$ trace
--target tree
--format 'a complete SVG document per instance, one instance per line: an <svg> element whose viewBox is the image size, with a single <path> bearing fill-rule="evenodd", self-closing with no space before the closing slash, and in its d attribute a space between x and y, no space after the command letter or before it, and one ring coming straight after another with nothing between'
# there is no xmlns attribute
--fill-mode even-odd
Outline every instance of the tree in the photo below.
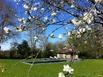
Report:
<svg viewBox="0 0 103 77"><path fill-rule="evenodd" d="M10 54L10 58L18 58L17 49L17 48L19 44L16 42L12 42L11 45L10 52L9 50Z"/></svg>
<svg viewBox="0 0 103 77"><path fill-rule="evenodd" d="M46 43L45 50L43 52L44 57L49 58L51 56L55 56L57 52L56 47L56 45L51 43Z"/></svg>
<svg viewBox="0 0 103 77"><path fill-rule="evenodd" d="M23 42L17 46L18 51L17 51L19 55L20 53L20 57L23 58L27 58L30 54L30 48L27 41L25 40L23 40Z"/></svg>
<svg viewBox="0 0 103 77"><path fill-rule="evenodd" d="M70 42L68 43L70 43L76 47L78 51L80 51L81 54L84 55L89 58L101 58L103 54L103 48L102 50L103 44L102 45L103 40L102 39L103 37L101 37L101 32L98 31L98 32L95 30L88 30L86 31L85 31L80 34L78 34L78 32L71 33L71 34L68 41Z"/></svg>
<svg viewBox="0 0 103 77"><path fill-rule="evenodd" d="M28 1L24 1L20 0L22 1L17 1L17 2L20 6L24 7L24 8L23 12L26 13L27 17L28 18L23 18L19 20L23 22L23 24L28 25L30 25L25 27L29 29L35 28L32 30L39 30L41 34L43 32L47 29L48 26L53 25L58 25L56 29L52 31L52 33L58 30L59 29L64 27L65 29L66 25L68 28L68 24L73 24L69 26L75 25L75 29L72 29L72 31L78 31L78 30L83 28L87 29L92 28L97 30L97 28L99 28L102 23L102 15L103 15L101 10L102 8L103 2L100 0L92 1L94 0L84 0L86 1L82 0L48 0L34 1L32 0ZM68 33L63 33L63 35L65 35ZM34 24L36 25L31 25L31 23ZM95 26L95 25L99 25L100 26ZM23 6L21 5L22 3L23 5ZM89 6L86 6L87 5ZM98 7L99 6L101 7ZM69 18L70 17L72 18ZM99 20L101 21L98 21ZM87 27L88 26L90 27Z"/></svg>
<svg viewBox="0 0 103 77"><path fill-rule="evenodd" d="M18 16L19 24L21 24L17 29L19 32L27 30L27 31L30 30L35 32L32 34L36 36L41 33L45 32L48 27L48 26L53 25L57 25L56 26L56 29L52 31L49 35L50 37L52 32L52 38L56 38L53 33L59 29L62 28L68 27L69 24L71 27L75 27L72 30L72 32L80 32L78 33L82 34L81 30L82 31L84 32L85 31L83 30L88 31L90 28L94 30L93 31L97 32L99 30L102 34L103 32L102 28L103 22L103 5L103 1L101 0L70 0L43 0L39 1L29 0L22 0L15 2L19 5L16 6L21 6L21 11L20 9L21 15L22 16ZM68 29L66 33L63 33L63 36L66 36L69 31ZM21 17L25 14L26 14L25 18ZM38 34L36 35L36 31ZM84 38L85 40L87 39L85 38ZM8 29L7 27L6 30ZM73 25L70 25L71 24Z"/></svg>

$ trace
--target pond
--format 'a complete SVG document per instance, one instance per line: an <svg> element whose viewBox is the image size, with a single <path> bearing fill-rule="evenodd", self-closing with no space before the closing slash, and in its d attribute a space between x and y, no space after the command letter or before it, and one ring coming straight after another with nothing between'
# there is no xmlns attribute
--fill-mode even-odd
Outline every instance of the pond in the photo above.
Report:
<svg viewBox="0 0 103 77"><path fill-rule="evenodd" d="M23 63L28 64L44 64L55 63L66 62L68 60L62 59L48 59L46 60L34 61L23 62Z"/></svg>

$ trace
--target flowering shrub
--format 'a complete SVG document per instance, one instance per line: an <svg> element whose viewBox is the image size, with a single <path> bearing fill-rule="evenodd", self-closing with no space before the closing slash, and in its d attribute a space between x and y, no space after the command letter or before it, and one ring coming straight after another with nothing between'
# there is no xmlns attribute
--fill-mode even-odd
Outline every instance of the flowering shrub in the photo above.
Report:
<svg viewBox="0 0 103 77"><path fill-rule="evenodd" d="M73 68L68 65L64 65L63 68L63 72L60 72L58 75L58 77L65 77L70 75L73 74L74 70Z"/></svg>

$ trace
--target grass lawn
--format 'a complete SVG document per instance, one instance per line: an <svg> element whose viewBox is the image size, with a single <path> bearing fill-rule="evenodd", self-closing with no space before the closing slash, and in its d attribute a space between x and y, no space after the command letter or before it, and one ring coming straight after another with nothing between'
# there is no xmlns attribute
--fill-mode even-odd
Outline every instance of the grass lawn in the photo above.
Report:
<svg viewBox="0 0 103 77"><path fill-rule="evenodd" d="M74 74L70 77L103 77L103 60L83 60L85 61L76 62L72 64L72 66L74 69ZM0 59L0 66L1 66L2 66L3 65L6 70L3 72L1 72L1 68L2 67L0 67L0 77L28 77L28 70L30 67L30 65L24 64L23 65L22 60L18 60L4 59ZM63 65L66 64L70 64L68 63L57 63L55 64L41 64L33 65L33 68L32 66L31 70L29 74L29 77L58 77L58 72L61 72L63 68Z"/></svg>

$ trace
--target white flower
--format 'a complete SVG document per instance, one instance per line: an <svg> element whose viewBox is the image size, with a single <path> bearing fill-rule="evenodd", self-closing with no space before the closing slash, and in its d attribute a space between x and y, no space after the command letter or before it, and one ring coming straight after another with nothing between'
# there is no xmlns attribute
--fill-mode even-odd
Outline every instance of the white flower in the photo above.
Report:
<svg viewBox="0 0 103 77"><path fill-rule="evenodd" d="M59 34L58 38L62 39L63 38L63 34Z"/></svg>
<svg viewBox="0 0 103 77"><path fill-rule="evenodd" d="M63 71L69 73L69 74L73 74L74 69L72 68L68 65L64 65Z"/></svg>
<svg viewBox="0 0 103 77"><path fill-rule="evenodd" d="M96 3L98 3L102 2L102 0L95 0Z"/></svg>
<svg viewBox="0 0 103 77"><path fill-rule="evenodd" d="M6 27L5 27L2 29L6 32L4 33L9 33L10 31L10 29Z"/></svg>
<svg viewBox="0 0 103 77"><path fill-rule="evenodd" d="M40 2L37 2L33 5L40 5Z"/></svg>
<svg viewBox="0 0 103 77"><path fill-rule="evenodd" d="M88 30L93 30L90 28L90 27L86 29Z"/></svg>
<svg viewBox="0 0 103 77"><path fill-rule="evenodd" d="M39 38L36 36L34 36L34 40L37 40Z"/></svg>
<svg viewBox="0 0 103 77"><path fill-rule="evenodd" d="M51 14L53 16L55 16L57 13L53 11Z"/></svg>
<svg viewBox="0 0 103 77"><path fill-rule="evenodd" d="M85 44L87 44L87 41L84 41Z"/></svg>
<svg viewBox="0 0 103 77"><path fill-rule="evenodd" d="M40 9L43 11L46 9L42 8Z"/></svg>
<svg viewBox="0 0 103 77"><path fill-rule="evenodd" d="M45 9L43 8L41 8L41 12L43 13Z"/></svg>
<svg viewBox="0 0 103 77"><path fill-rule="evenodd" d="M32 10L29 11L31 15L32 11Z"/></svg>
<svg viewBox="0 0 103 77"><path fill-rule="evenodd" d="M89 13L85 13L83 19L83 20L89 24L93 21L94 17L93 18L93 14Z"/></svg>
<svg viewBox="0 0 103 77"><path fill-rule="evenodd" d="M68 36L70 36L70 32L68 32Z"/></svg>
<svg viewBox="0 0 103 77"><path fill-rule="evenodd" d="M78 30L82 33L86 31L85 28L81 28Z"/></svg>
<svg viewBox="0 0 103 77"><path fill-rule="evenodd" d="M43 27L42 30L44 31L46 28Z"/></svg>
<svg viewBox="0 0 103 77"><path fill-rule="evenodd" d="M17 33L18 32L21 32L25 30L26 28L26 26L20 25L20 26L16 28Z"/></svg>
<svg viewBox="0 0 103 77"><path fill-rule="evenodd" d="M77 34L80 34L79 30L78 32L77 30Z"/></svg>
<svg viewBox="0 0 103 77"><path fill-rule="evenodd" d="M25 14L29 13L27 12L29 11L25 11Z"/></svg>
<svg viewBox="0 0 103 77"><path fill-rule="evenodd" d="M81 37L80 33L78 36L77 34L77 38L80 38Z"/></svg>
<svg viewBox="0 0 103 77"><path fill-rule="evenodd" d="M84 28L81 30L84 32L87 30Z"/></svg>
<svg viewBox="0 0 103 77"><path fill-rule="evenodd" d="M24 4L23 8L24 7L26 9L30 8L29 7L28 4Z"/></svg>
<svg viewBox="0 0 103 77"><path fill-rule="evenodd" d="M48 16L46 16L43 18L47 21L48 20Z"/></svg>
<svg viewBox="0 0 103 77"><path fill-rule="evenodd" d="M78 26L82 24L82 21L80 20L74 19L70 21L73 23L73 24Z"/></svg>
<svg viewBox="0 0 103 77"><path fill-rule="evenodd" d="M58 75L58 77L64 77L66 76L62 73L64 72L59 72Z"/></svg>
<svg viewBox="0 0 103 77"><path fill-rule="evenodd" d="M52 32L50 35L51 38L54 38L54 34Z"/></svg>
<svg viewBox="0 0 103 77"><path fill-rule="evenodd" d="M31 19L31 16L27 17L30 19Z"/></svg>
<svg viewBox="0 0 103 77"><path fill-rule="evenodd" d="M34 7L33 10L36 11L37 9L37 7Z"/></svg>
<svg viewBox="0 0 103 77"><path fill-rule="evenodd" d="M26 20L23 20L24 25L26 22Z"/></svg>
<svg viewBox="0 0 103 77"><path fill-rule="evenodd" d="M83 15L84 15L84 16L88 14L86 11Z"/></svg>
<svg viewBox="0 0 103 77"><path fill-rule="evenodd" d="M92 30L91 27L87 26L86 27L87 30Z"/></svg>
<svg viewBox="0 0 103 77"><path fill-rule="evenodd" d="M17 19L21 22L23 20L20 18Z"/></svg>
<svg viewBox="0 0 103 77"><path fill-rule="evenodd" d="M76 6L72 5L71 5L72 8Z"/></svg>

